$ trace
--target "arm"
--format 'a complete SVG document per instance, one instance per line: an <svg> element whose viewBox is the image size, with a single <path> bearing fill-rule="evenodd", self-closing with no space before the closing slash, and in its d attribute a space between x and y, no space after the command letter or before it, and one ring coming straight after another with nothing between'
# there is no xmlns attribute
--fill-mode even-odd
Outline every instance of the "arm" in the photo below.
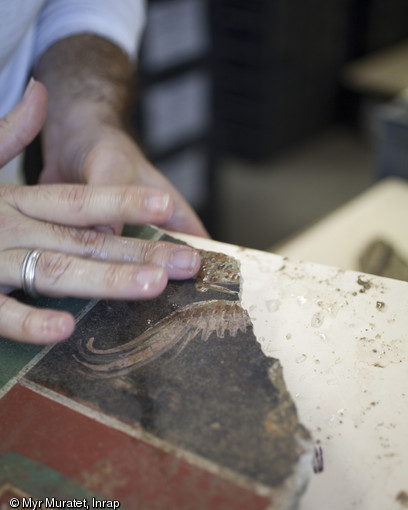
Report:
<svg viewBox="0 0 408 510"><path fill-rule="evenodd" d="M125 118L130 102L130 85L133 73L129 60L118 46L97 35L79 34L58 41L46 50L36 66L35 74L46 86L49 96L49 107L43 134L45 167L41 178L42 182L75 182L95 184L124 185L135 184L159 188L170 193L175 203L174 215L162 227L202 236L208 235L195 213L172 185L147 160L125 129Z"/></svg>

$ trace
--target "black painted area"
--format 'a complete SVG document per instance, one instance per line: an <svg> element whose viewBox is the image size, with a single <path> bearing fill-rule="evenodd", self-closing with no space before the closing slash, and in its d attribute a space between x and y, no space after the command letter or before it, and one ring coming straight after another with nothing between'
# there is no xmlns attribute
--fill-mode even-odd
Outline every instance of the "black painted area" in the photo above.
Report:
<svg viewBox="0 0 408 510"><path fill-rule="evenodd" d="M193 279L187 282L171 282L163 295L153 301L139 302L124 302L102 301L83 319L69 341L55 346L27 375L29 379L133 426L142 427L148 432L245 476L271 486L278 486L290 475L299 458L299 446L295 436L305 430L297 423L296 409L284 387L279 362L264 355L256 339L247 312L240 307L238 299L239 281L221 282L218 287L199 292ZM129 361L143 342L147 344L146 355L151 361L120 370L108 368ZM157 356L152 354L162 344L164 350ZM86 342L92 336L94 340L91 348ZM237 323L241 330L233 332Z"/></svg>

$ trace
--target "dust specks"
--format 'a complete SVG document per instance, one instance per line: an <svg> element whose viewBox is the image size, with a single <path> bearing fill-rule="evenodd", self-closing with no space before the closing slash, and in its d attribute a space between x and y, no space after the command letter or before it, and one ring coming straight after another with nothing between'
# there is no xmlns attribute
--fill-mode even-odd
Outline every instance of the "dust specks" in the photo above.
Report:
<svg viewBox="0 0 408 510"><path fill-rule="evenodd" d="M311 321L311 326L315 328L322 326L324 319L324 318L321 313L318 312L313 315Z"/></svg>
<svg viewBox="0 0 408 510"><path fill-rule="evenodd" d="M402 490L397 494L395 499L405 508L408 508L408 492Z"/></svg>
<svg viewBox="0 0 408 510"><path fill-rule="evenodd" d="M314 450L313 467L314 474L315 473L321 473L324 469L323 451L321 446L317 445Z"/></svg>
<svg viewBox="0 0 408 510"><path fill-rule="evenodd" d="M391 364L398 364L404 362L408 358L403 340L399 339L383 339L381 335L377 334L375 337L365 336L360 336L357 346L357 353L360 360L376 368L385 368Z"/></svg>
<svg viewBox="0 0 408 510"><path fill-rule="evenodd" d="M307 358L307 355L305 354L301 354L296 357L296 363L299 364L305 362Z"/></svg>
<svg viewBox="0 0 408 510"><path fill-rule="evenodd" d="M365 279L364 276L360 275L357 280L358 286L359 284L362 288L360 289L360 293L364 293L365 292L371 288L371 284L369 280Z"/></svg>
<svg viewBox="0 0 408 510"><path fill-rule="evenodd" d="M381 301L377 301L376 304L376 309L379 311L385 311L386 306L384 302Z"/></svg>

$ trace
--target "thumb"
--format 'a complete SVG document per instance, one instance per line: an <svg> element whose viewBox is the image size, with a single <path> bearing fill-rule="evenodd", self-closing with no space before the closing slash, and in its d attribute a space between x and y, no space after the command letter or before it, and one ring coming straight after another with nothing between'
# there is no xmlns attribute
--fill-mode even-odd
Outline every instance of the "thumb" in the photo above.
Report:
<svg viewBox="0 0 408 510"><path fill-rule="evenodd" d="M12 111L0 120L0 168L21 152L34 138L40 131L46 117L47 93L45 88L41 83L31 79L27 87L22 100Z"/></svg>

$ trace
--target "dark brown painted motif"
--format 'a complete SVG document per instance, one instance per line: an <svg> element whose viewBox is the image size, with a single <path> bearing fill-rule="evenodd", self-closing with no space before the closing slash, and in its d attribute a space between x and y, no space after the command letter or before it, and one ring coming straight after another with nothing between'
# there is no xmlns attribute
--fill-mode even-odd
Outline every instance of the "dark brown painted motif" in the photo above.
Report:
<svg viewBox="0 0 408 510"><path fill-rule="evenodd" d="M128 342L111 348L101 349L96 346L95 336L88 339L80 338L78 346L80 351L74 357L78 362L92 372L94 376L107 377L113 377L119 375L125 375L138 368L150 363L167 352L175 348L174 356L178 356L185 347L195 338L204 342L208 341L211 335L215 334L218 338L224 338L227 333L234 337L240 332L244 334L250 325L249 317L237 302L239 289L239 269L236 262L222 254L202 253L202 267L194 283L194 287L198 294L203 293L203 300L197 299L190 303L183 305L173 303L174 310L153 324L151 320L147 319L148 326L146 330ZM221 295L216 299L206 299L210 290ZM223 293L231 299L223 299Z"/></svg>
<svg viewBox="0 0 408 510"><path fill-rule="evenodd" d="M164 293L153 301L126 302L100 301L80 323L69 341L55 346L27 375L28 379L134 427L143 429L157 437L252 480L274 488L278 487L294 476L302 457L312 449L309 434L298 421L296 408L285 386L279 361L265 356L254 334L250 318L240 303L240 275L238 261L225 255L211 252L202 252L202 267L196 279L170 282ZM304 487L308 476L306 469L293 485L297 496Z"/></svg>

